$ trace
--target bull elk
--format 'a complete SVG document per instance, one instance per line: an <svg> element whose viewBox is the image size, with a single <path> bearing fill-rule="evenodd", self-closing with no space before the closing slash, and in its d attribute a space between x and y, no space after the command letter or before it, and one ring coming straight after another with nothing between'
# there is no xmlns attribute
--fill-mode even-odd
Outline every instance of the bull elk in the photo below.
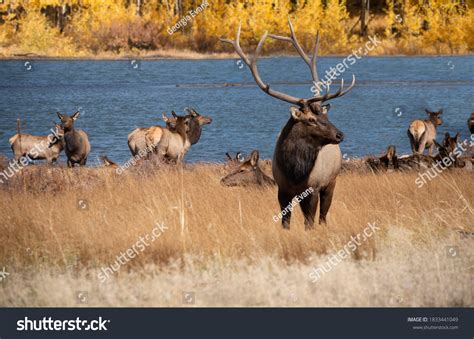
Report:
<svg viewBox="0 0 474 339"><path fill-rule="evenodd" d="M253 185L266 186L270 186L275 185L275 181L270 177L264 173L259 164L259 154L258 150L252 150L250 157L242 162L240 162L236 156L236 160L239 162L235 166L239 166L226 176L220 180L222 185L229 186L249 186Z"/></svg>
<svg viewBox="0 0 474 339"><path fill-rule="evenodd" d="M318 203L320 198L320 208L319 223L326 223L326 217L332 201L337 176L340 170L342 161L342 155L338 144L343 141L344 135L328 119L329 104L322 104L332 99L343 96L351 90L355 84L354 76L351 84L345 91L343 79L338 91L330 95L329 85L323 95L317 92L313 98L299 98L273 89L261 79L257 66L257 62L264 43L267 37L291 43L310 69L313 82L317 84L319 80L316 61L319 42L319 33L317 34L313 54L310 58L301 47L294 32L290 18L288 18L290 37L271 35L265 32L258 43L254 56L250 58L241 50L240 41L241 24L239 26L235 40L221 39L221 41L231 44L237 53L249 68L254 79L259 88L270 96L294 105L290 110L291 114L288 121L281 131L277 141L273 157L272 166L273 176L278 186L278 200L282 211L289 205L293 198L311 187L313 192L299 204L304 215L305 229L312 229ZM285 213L282 219L282 228L289 229L290 225L291 213Z"/></svg>
<svg viewBox="0 0 474 339"><path fill-rule="evenodd" d="M64 144L65 153L67 157L67 164L69 168L74 167L76 163L81 166L85 166L91 149L88 136L83 130L74 128L74 123L80 115L79 111L70 116L56 112L61 122L61 126L64 133L62 137L52 141L49 146L52 147L60 142Z"/></svg>
<svg viewBox="0 0 474 339"><path fill-rule="evenodd" d="M33 136L35 135L17 133L9 139L12 151L14 155L14 160L18 162L21 157L27 157L32 160L47 160L47 162L51 164L56 162L63 148L62 143L56 143L53 147L49 147L50 142L58 137L62 133L62 129L60 125L56 125L55 131L51 134L47 136Z"/></svg>
<svg viewBox="0 0 474 339"><path fill-rule="evenodd" d="M443 110L436 112L432 112L428 110L425 110L428 115L428 119L424 120L415 120L411 123L407 132L410 141L412 152L418 154L423 154L425 148L429 147L428 155L432 157L432 153L434 145L433 140L436 139L437 133L437 127L443 123L440 117L441 113L442 115Z"/></svg>

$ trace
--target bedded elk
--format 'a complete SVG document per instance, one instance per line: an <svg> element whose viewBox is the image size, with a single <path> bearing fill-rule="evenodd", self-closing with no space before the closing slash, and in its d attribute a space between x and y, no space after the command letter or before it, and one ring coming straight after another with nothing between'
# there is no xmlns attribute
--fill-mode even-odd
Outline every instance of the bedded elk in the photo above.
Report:
<svg viewBox="0 0 474 339"><path fill-rule="evenodd" d="M464 155L460 146L461 136L459 132L453 137L451 137L449 132L447 132L441 144L435 141L434 142L438 150L438 154L433 158L438 162L443 164L447 167L464 168L472 168L472 155Z"/></svg>
<svg viewBox="0 0 474 339"><path fill-rule="evenodd" d="M467 122L468 128L471 134L474 134L474 112L472 112L470 117L469 118Z"/></svg>
<svg viewBox="0 0 474 339"><path fill-rule="evenodd" d="M80 115L79 111L70 116L56 112L61 122L61 126L64 132L62 137L50 143L50 147L54 147L57 143L63 143L64 148L67 159L67 163L68 167L74 167L76 163L82 166L86 165L88 156L90 152L91 148L87 134L83 130L74 128L74 123Z"/></svg>
<svg viewBox="0 0 474 339"><path fill-rule="evenodd" d="M98 158L103 162L104 167L117 168L118 168L118 164L110 159L105 155L103 155Z"/></svg>
<svg viewBox="0 0 474 339"><path fill-rule="evenodd" d="M436 112L432 112L428 110L425 110L429 117L428 119L424 120L415 120L411 123L407 132L410 141L412 152L419 154L423 154L425 148L429 147L428 155L432 157L432 153L434 145L433 140L436 139L437 133L437 127L443 123L440 116L443 112L443 110Z"/></svg>
<svg viewBox="0 0 474 339"><path fill-rule="evenodd" d="M237 168L235 169L225 177L221 179L221 184L228 186L249 186L253 185L266 186L271 186L275 185L275 181L270 177L264 173L260 166L259 161L259 154L258 150L253 150L249 158L238 164L236 164Z"/></svg>
<svg viewBox="0 0 474 339"><path fill-rule="evenodd" d="M254 79L260 89L271 96L296 106L290 108L291 116L279 135L273 156L272 167L273 176L278 186L278 200L282 211L288 206L294 197L312 187L313 193L300 202L300 206L304 215L306 230L313 227L318 202L320 198L320 210L319 223L325 223L327 214L331 204L337 176L340 170L342 161L342 155L338 144L343 141L344 135L329 120L327 115L330 105L324 103L332 99L343 96L351 90L355 84L355 76L351 84L345 91L343 79L338 91L330 95L329 85L324 95L316 92L314 97L305 99L292 96L275 90L263 81L258 72L257 61L265 41L269 35L265 32L258 43L254 56L250 58L241 50L240 41L241 24L239 26L235 40L221 39L221 41L229 43L233 46L236 52L249 68ZM316 62L319 43L319 34L317 34L313 54L311 58L303 51L295 35L290 17L288 21L291 35L287 37L273 35L269 37L291 43L310 69L314 84L320 83L318 75ZM282 219L282 224L285 229L289 229L290 225L291 213L286 213Z"/></svg>
<svg viewBox="0 0 474 339"><path fill-rule="evenodd" d="M398 161L398 157L396 153L396 147L393 145L389 145L384 153L379 157L368 157L365 161L367 165L371 170L375 172L386 171L392 168L395 170L399 168Z"/></svg>
<svg viewBox="0 0 474 339"><path fill-rule="evenodd" d="M191 145L188 135L189 131L189 125L191 117L187 115L185 116L175 116L176 121L174 129L167 129L160 126L156 126L152 127L147 131L145 136L147 149L151 150L152 149L155 154L157 154L160 161L164 160L173 162L180 163L189 149Z"/></svg>
<svg viewBox="0 0 474 339"><path fill-rule="evenodd" d="M14 160L18 162L21 157L27 157L32 160L47 160L47 162L51 164L56 162L59 157L63 147L62 143L55 144L54 147L49 147L50 142L59 136L62 132L60 125L56 125L54 132L47 136L33 136L35 135L17 133L9 139L12 151L14 155Z"/></svg>

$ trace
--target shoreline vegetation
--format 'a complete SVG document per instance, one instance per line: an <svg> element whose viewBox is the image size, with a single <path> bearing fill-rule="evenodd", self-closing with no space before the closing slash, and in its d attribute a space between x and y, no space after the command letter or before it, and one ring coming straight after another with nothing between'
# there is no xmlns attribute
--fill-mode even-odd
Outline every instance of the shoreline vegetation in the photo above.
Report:
<svg viewBox="0 0 474 339"><path fill-rule="evenodd" d="M135 59L145 61L168 60L228 60L239 59L238 55L231 53L202 53L186 50L165 50L148 53L130 54L123 54L119 55L112 53L102 53L98 55L68 56L43 55L32 53L6 55L2 55L0 49L0 61L19 60L55 60L62 61L66 60L75 61L123 61ZM474 56L474 52L462 54L426 54L376 54L364 56L365 58L378 57L376 58L411 57L467 57ZM280 57L289 57L300 58L300 55L279 52L266 55L260 57L260 59ZM344 58L346 54L324 54L319 57L328 58Z"/></svg>
<svg viewBox="0 0 474 339"><path fill-rule="evenodd" d="M319 56L341 56L351 54L372 38L377 38L381 43L367 56L466 55L474 54L474 16L473 1L432 0L423 2L388 0L383 2L374 0L364 18L365 26L361 24L363 16L360 10L360 3L352 0L315 0L307 1L283 0L266 2L209 0L197 1L168 0L140 1L85 0L47 1L12 0L0 3L0 59L87 59L100 60L123 59L212 59L237 58L231 48L218 40L223 37L234 39L240 22L242 26L241 42L244 49L253 52L264 31L288 37L287 17L292 17L295 32L303 48L310 52L314 43L314 37L319 31L321 39ZM282 56L293 55L291 45L268 38L261 56Z"/></svg>

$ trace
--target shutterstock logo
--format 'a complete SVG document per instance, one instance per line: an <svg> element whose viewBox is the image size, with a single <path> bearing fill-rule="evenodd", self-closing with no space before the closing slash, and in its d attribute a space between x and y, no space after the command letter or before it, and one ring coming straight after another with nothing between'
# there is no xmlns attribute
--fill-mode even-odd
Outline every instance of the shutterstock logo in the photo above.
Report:
<svg viewBox="0 0 474 339"><path fill-rule="evenodd" d="M27 316L25 318L17 321L17 331L108 331L106 324L110 324L110 320L106 320L101 317L99 319L88 321L90 320L82 320L78 317L74 320L54 320L50 317L44 317L38 320L30 320Z"/></svg>

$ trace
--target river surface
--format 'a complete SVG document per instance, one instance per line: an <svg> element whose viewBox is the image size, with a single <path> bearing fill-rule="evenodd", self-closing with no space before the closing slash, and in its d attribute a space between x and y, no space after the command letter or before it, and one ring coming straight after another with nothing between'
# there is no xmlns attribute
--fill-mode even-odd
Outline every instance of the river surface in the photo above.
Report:
<svg viewBox="0 0 474 339"><path fill-rule="evenodd" d="M57 119L56 112L71 114L78 110L82 113L75 126L89 133L92 149L88 165L98 164L98 156L105 154L115 161L124 162L131 157L127 144L127 136L134 128L160 124L161 112L183 112L184 107L194 107L199 113L213 117L212 124L204 127L200 142L192 147L186 157L187 162L224 161L226 151L250 153L252 149L259 149L263 158L270 158L279 132L289 117L289 104L268 96L256 86L248 68L235 59L221 60L198 60L98 61L16 60L0 61L0 154L12 156L8 140L16 131L16 120L21 117L23 133L46 135ZM342 74L347 84L354 73L356 77L356 86L346 96L331 101L330 120L347 135L340 147L347 158L370 154L379 154L390 144L395 144L399 153L406 153L410 150L406 130L411 120L426 117L425 108L432 110L443 108L443 124L440 128L441 138L447 130L452 133L461 132L463 138L468 138L467 118L474 109L474 56L455 57L366 57L359 60ZM276 57L258 60L261 77L276 89L300 97L312 96L309 69L299 57ZM318 64L320 74L342 61L343 57L320 57ZM336 82L331 88L335 92L339 86Z"/></svg>

